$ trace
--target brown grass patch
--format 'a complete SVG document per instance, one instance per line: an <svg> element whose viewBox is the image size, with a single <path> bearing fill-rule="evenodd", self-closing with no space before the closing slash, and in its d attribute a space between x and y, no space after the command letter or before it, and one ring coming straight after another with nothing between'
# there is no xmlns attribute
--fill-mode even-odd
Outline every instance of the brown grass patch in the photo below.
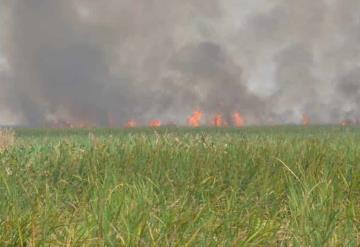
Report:
<svg viewBox="0 0 360 247"><path fill-rule="evenodd" d="M15 132L13 130L9 129L0 129L0 151L6 150L8 147L12 146L15 142Z"/></svg>

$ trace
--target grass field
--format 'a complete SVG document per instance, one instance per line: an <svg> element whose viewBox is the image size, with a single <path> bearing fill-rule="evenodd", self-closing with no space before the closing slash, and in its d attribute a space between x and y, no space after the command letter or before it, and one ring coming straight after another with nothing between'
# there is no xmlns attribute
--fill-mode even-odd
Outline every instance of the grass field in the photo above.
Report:
<svg viewBox="0 0 360 247"><path fill-rule="evenodd" d="M0 246L360 246L360 128L355 127L317 126L304 128L288 126L284 127L258 127L239 129L197 129L175 128L119 130L102 129L96 130L15 130L15 137L10 133L0 136L0 163Z"/></svg>

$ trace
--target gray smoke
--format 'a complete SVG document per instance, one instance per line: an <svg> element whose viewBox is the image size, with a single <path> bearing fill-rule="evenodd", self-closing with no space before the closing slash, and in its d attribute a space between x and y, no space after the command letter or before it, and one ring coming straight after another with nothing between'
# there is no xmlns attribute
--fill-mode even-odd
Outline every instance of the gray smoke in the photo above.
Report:
<svg viewBox="0 0 360 247"><path fill-rule="evenodd" d="M360 3L355 0L279 0L271 3L261 0L173 0L107 0L0 0L2 8L2 32L0 46L8 64L7 69L0 70L0 103L2 107L16 115L22 124L38 126L50 121L63 120L74 122L88 122L96 125L123 124L131 118L145 123L154 118L183 124L187 116L195 109L202 109L209 116L221 112L229 122L233 112L238 111L245 115L250 123L265 124L270 120L283 123L300 122L303 114L308 114L313 122L324 123L337 122L346 118L355 119L360 117L360 71L359 67L360 55Z"/></svg>

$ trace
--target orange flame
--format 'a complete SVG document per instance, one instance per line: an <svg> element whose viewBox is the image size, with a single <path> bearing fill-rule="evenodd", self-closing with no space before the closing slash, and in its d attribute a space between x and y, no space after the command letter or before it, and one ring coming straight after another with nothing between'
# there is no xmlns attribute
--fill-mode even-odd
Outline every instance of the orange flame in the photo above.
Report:
<svg viewBox="0 0 360 247"><path fill-rule="evenodd" d="M217 127L225 127L226 125L225 121L224 121L222 116L219 112L218 114L216 114L213 120L213 125Z"/></svg>
<svg viewBox="0 0 360 247"><path fill-rule="evenodd" d="M246 122L245 116L244 118L241 114L242 113L237 112L235 113L234 113L232 117L233 117L233 121L235 126L240 128L245 126Z"/></svg>
<svg viewBox="0 0 360 247"><path fill-rule="evenodd" d="M161 125L161 121L159 120L151 120L149 124L151 128L152 127L160 127Z"/></svg>
<svg viewBox="0 0 360 247"><path fill-rule="evenodd" d="M137 127L137 122L134 120L130 120L126 123L125 128L133 128Z"/></svg>
<svg viewBox="0 0 360 247"><path fill-rule="evenodd" d="M303 115L303 124L304 126L308 126L310 123L310 117L308 115L304 114Z"/></svg>
<svg viewBox="0 0 360 247"><path fill-rule="evenodd" d="M190 117L188 117L187 121L188 125L189 125L193 127L200 127L200 122L203 115L203 112L199 111L195 111Z"/></svg>

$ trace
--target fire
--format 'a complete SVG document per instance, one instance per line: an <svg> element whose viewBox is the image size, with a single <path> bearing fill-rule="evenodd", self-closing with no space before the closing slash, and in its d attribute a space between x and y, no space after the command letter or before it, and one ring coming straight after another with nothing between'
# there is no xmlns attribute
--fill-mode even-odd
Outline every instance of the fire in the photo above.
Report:
<svg viewBox="0 0 360 247"><path fill-rule="evenodd" d="M137 123L135 120L130 120L126 123L125 127L128 128L133 128L137 127L138 124Z"/></svg>
<svg viewBox="0 0 360 247"><path fill-rule="evenodd" d="M226 124L221 114L219 113L217 114L216 114L213 120L213 125L217 127L222 127L226 126Z"/></svg>
<svg viewBox="0 0 360 247"><path fill-rule="evenodd" d="M200 122L202 118L203 114L204 113L200 111L196 111L189 117L188 117L187 121L188 125L189 125L193 127L198 127L200 126Z"/></svg>
<svg viewBox="0 0 360 247"><path fill-rule="evenodd" d="M246 119L240 114L242 113L237 112L235 113L234 113L232 117L233 117L233 121L235 126L240 128L245 126L246 122Z"/></svg>
<svg viewBox="0 0 360 247"><path fill-rule="evenodd" d="M348 119L341 121L340 124L343 128L344 127L354 124L354 122L352 120Z"/></svg>
<svg viewBox="0 0 360 247"><path fill-rule="evenodd" d="M310 123L310 117L308 115L304 114L303 117L303 124L304 126L308 126Z"/></svg>
<svg viewBox="0 0 360 247"><path fill-rule="evenodd" d="M160 127L161 125L161 121L159 120L151 120L149 124L151 128L152 127Z"/></svg>

